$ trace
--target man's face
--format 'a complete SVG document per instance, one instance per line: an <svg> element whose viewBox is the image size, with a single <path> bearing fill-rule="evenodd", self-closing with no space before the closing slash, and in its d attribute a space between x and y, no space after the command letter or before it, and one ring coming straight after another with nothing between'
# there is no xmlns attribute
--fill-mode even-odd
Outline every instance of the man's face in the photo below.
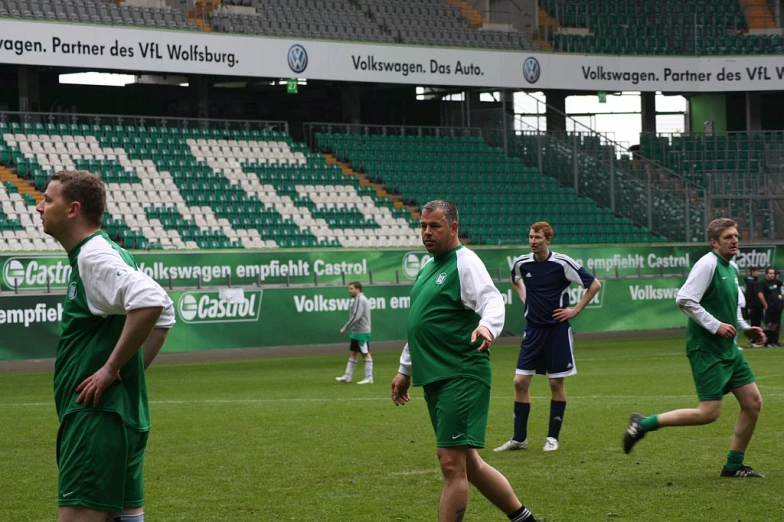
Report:
<svg viewBox="0 0 784 522"><path fill-rule="evenodd" d="M529 245L533 253L543 252L550 244L550 240L546 239L542 231L538 232L532 229L529 232Z"/></svg>
<svg viewBox="0 0 784 522"><path fill-rule="evenodd" d="M756 279L759 277L760 273L761 272L757 269L751 271L751 277L755 279Z"/></svg>
<svg viewBox="0 0 784 522"><path fill-rule="evenodd" d="M718 240L711 239L711 245L721 257L728 260L738 253L739 235L736 227L732 227L729 227L722 231L718 239Z"/></svg>
<svg viewBox="0 0 784 522"><path fill-rule="evenodd" d="M67 202L64 198L62 192L62 184L58 179L50 182L44 194L44 198L36 207L36 211L40 214L42 226L45 233L57 238L68 224L68 217L74 210L73 206L79 203Z"/></svg>
<svg viewBox="0 0 784 522"><path fill-rule="evenodd" d="M348 291L351 297L356 297L360 292L358 288L357 288L353 285L349 285L348 287Z"/></svg>
<svg viewBox="0 0 784 522"><path fill-rule="evenodd" d="M453 222L450 227L446 220L442 209L438 208L431 211L423 211L421 219L421 229L422 241L428 252L435 256L445 253L449 250L457 236L457 222Z"/></svg>
<svg viewBox="0 0 784 522"><path fill-rule="evenodd" d="M771 280L771 281L775 279L775 270L773 269L768 269L766 272L766 279Z"/></svg>

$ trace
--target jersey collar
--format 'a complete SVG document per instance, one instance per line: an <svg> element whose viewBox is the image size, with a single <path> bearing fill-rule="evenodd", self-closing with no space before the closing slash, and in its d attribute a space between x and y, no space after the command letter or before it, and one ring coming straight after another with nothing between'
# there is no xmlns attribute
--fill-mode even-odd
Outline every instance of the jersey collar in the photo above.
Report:
<svg viewBox="0 0 784 522"><path fill-rule="evenodd" d="M533 252L532 254L534 262L539 263L543 263L548 261L552 258L553 252L552 250L548 250L548 255L546 259L542 261L537 260L536 256Z"/></svg>
<svg viewBox="0 0 784 522"><path fill-rule="evenodd" d="M102 236L106 236L102 230L98 230L85 238L74 247L68 255L70 263L74 263L78 257L78 255L83 245L95 237L100 235Z"/></svg>
<svg viewBox="0 0 784 522"><path fill-rule="evenodd" d="M729 261L726 260L720 256L713 250L711 251L715 257L716 257L719 262L726 266L730 265L729 264Z"/></svg>
<svg viewBox="0 0 784 522"><path fill-rule="evenodd" d="M438 256L435 256L434 259L436 261L441 261L445 259L460 249L463 248L463 244L458 244L457 246L450 250Z"/></svg>

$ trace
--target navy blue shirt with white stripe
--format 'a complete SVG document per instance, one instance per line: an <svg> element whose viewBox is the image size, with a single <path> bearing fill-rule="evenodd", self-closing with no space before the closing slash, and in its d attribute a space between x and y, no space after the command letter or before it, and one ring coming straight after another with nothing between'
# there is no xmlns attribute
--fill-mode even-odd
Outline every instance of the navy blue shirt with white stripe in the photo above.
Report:
<svg viewBox="0 0 784 522"><path fill-rule="evenodd" d="M536 326L546 326L560 324L557 320L553 318L553 314L556 309L570 307L568 290L571 283L576 283L587 289L595 279L593 275L568 256L550 251L548 258L544 261L537 262L533 253L524 255L516 258L511 271L512 280L516 283L523 278L526 291L525 315L527 323Z"/></svg>

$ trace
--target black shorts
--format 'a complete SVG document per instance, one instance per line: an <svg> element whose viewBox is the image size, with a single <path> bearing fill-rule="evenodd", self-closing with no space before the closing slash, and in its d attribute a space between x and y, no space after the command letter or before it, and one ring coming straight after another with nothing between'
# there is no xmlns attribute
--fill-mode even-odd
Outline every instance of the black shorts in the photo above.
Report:
<svg viewBox="0 0 784 522"><path fill-rule="evenodd" d="M748 319L751 326L760 327L762 323L763 313L763 309L760 305L759 307L748 308Z"/></svg>
<svg viewBox="0 0 784 522"><path fill-rule="evenodd" d="M360 353L365 354L369 353L369 342L365 341L360 341L356 339L351 339L349 350L353 352L357 352Z"/></svg>
<svg viewBox="0 0 784 522"><path fill-rule="evenodd" d="M573 340L571 326L567 323L562 323L549 327L526 326L517 364L516 375L532 375L536 374L547 375L551 378L559 378L576 374L576 369L573 352Z"/></svg>
<svg viewBox="0 0 784 522"><path fill-rule="evenodd" d="M773 306L769 306L765 313L765 321L767 325L774 324L779 324L781 319L782 313L782 307L777 305Z"/></svg>

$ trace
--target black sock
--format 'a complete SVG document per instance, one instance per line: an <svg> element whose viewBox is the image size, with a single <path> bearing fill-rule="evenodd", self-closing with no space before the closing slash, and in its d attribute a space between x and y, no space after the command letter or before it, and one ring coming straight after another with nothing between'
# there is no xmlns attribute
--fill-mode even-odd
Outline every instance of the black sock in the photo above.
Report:
<svg viewBox="0 0 784 522"><path fill-rule="evenodd" d="M532 513L523 505L520 509L513 513L507 515L511 522L536 522L536 521Z"/></svg>
<svg viewBox="0 0 784 522"><path fill-rule="evenodd" d="M526 441L527 436L527 424L530 411L530 403L516 402L514 404L514 433L513 440L520 442Z"/></svg>
<svg viewBox="0 0 784 522"><path fill-rule="evenodd" d="M566 406L566 401L557 401L551 400L549 429L548 436L553 438L558 439L561 428Z"/></svg>

